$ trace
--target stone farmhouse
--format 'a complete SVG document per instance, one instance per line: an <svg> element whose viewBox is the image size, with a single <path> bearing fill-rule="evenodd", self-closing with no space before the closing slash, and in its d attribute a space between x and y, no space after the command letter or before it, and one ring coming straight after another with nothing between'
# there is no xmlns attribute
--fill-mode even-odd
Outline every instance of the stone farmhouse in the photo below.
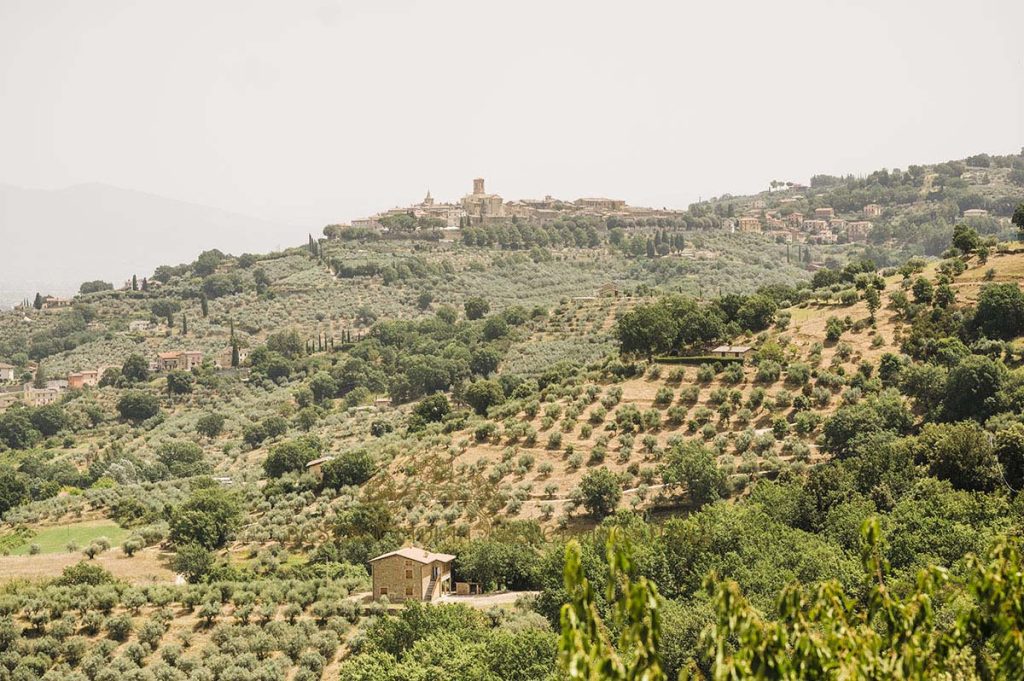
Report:
<svg viewBox="0 0 1024 681"><path fill-rule="evenodd" d="M12 365L4 363L0 363L0 382L9 382L15 380L15 372L16 368Z"/></svg>
<svg viewBox="0 0 1024 681"><path fill-rule="evenodd" d="M190 371L194 368L200 366L202 362L202 351L174 351L170 352L159 353L157 359L155 367L157 371L168 371L179 370Z"/></svg>
<svg viewBox="0 0 1024 681"><path fill-rule="evenodd" d="M428 552L422 548L408 547L377 556L370 561L372 572L372 593L374 600L385 596L392 602L415 600L428 602L440 595L451 591L451 568L455 555Z"/></svg>

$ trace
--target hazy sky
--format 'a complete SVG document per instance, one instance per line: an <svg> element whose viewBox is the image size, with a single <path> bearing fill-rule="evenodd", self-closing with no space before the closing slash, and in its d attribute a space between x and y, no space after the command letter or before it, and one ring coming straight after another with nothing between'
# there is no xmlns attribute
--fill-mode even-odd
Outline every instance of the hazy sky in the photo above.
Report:
<svg viewBox="0 0 1024 681"><path fill-rule="evenodd" d="M1021 0L653 2L474 1L202 0L89 1L0 0L0 183L51 189L82 182L102 182L297 224L316 226L419 200L429 186L435 197L455 199L468 191L476 175L504 197L607 195L641 205L683 207L700 196L760 190L773 178L805 180L814 172L855 173L986 152L1012 153L1024 146L1024 4Z"/></svg>

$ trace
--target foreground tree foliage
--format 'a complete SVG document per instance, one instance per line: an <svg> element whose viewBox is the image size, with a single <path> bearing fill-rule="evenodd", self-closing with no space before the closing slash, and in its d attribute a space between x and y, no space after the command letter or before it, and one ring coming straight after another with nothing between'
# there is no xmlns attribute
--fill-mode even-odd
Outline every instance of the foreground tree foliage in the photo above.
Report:
<svg viewBox="0 0 1024 681"><path fill-rule="evenodd" d="M834 580L808 586L794 583L783 589L777 600L777 611L770 618L749 603L736 582L706 579L716 618L701 637L710 672L706 677L696 659L678 674L680 679L824 679L1018 679L1024 677L1024 574L1019 539L999 539L983 557L967 556L963 578L956 579L946 569L931 567L919 572L913 589L899 594L890 585L890 567L885 558L879 521L870 518L861 529L861 556L865 581L861 592L850 592ZM645 577L633 578L630 547L613 530L607 538L608 566L607 595L611 617L607 625L590 581L582 575L580 545L571 542L566 553L565 586L570 601L562 609L558 660L567 679L668 679L660 663L664 605L655 586Z"/></svg>

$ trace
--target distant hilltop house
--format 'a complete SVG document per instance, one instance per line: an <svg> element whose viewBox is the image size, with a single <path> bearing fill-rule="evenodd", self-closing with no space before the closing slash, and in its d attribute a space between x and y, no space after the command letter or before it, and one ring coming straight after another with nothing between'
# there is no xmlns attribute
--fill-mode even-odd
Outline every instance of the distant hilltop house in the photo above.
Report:
<svg viewBox="0 0 1024 681"><path fill-rule="evenodd" d="M30 384L26 384L23 393L23 399L26 404L33 407L38 407L48 405L56 402L60 397L62 391L56 388L35 388Z"/></svg>
<svg viewBox="0 0 1024 681"><path fill-rule="evenodd" d="M762 232L762 225L760 219L756 217L740 217L737 222L737 228L739 232L745 233Z"/></svg>
<svg viewBox="0 0 1024 681"><path fill-rule="evenodd" d="M408 547L380 555L370 560L372 572L372 592L374 600L385 596L393 603L407 600L430 601L440 595L451 591L451 568L455 555L428 552L422 548Z"/></svg>
<svg viewBox="0 0 1024 681"><path fill-rule="evenodd" d="M822 220L832 220L835 216L835 210L831 207L820 207L815 209L814 214L815 219Z"/></svg>
<svg viewBox="0 0 1024 681"><path fill-rule="evenodd" d="M16 368L12 365L4 363L0 363L0 382L13 382L15 379L15 372Z"/></svg>
<svg viewBox="0 0 1024 681"><path fill-rule="evenodd" d="M883 212L883 208L878 204L872 203L864 206L862 211L865 216L870 217L880 217Z"/></svg>
<svg viewBox="0 0 1024 681"><path fill-rule="evenodd" d="M813 234L821 234L829 230L829 224L826 220L816 219L807 219L802 222L802 227L803 231Z"/></svg>
<svg viewBox="0 0 1024 681"><path fill-rule="evenodd" d="M68 389L81 389L87 386L98 386L101 376L100 370L83 370L81 371L68 374L67 381L67 385Z"/></svg>
<svg viewBox="0 0 1024 681"><path fill-rule="evenodd" d="M793 227L800 227L804 220L804 214L799 212L793 212L786 216L785 219L788 224Z"/></svg>
<svg viewBox="0 0 1024 681"><path fill-rule="evenodd" d="M618 286L611 282L607 282L598 289L598 296L617 297L621 291Z"/></svg>
<svg viewBox="0 0 1024 681"><path fill-rule="evenodd" d="M215 361L215 367L220 369L227 368L232 366L232 361L233 349L229 347L220 352ZM248 358L249 353L247 348L238 348L238 359L239 365L243 364Z"/></svg>
<svg viewBox="0 0 1024 681"><path fill-rule="evenodd" d="M128 325L129 331L134 332L141 332L145 331L149 329L151 324L149 320L131 320Z"/></svg>
<svg viewBox="0 0 1024 681"><path fill-rule="evenodd" d="M581 198L574 201L575 205L586 210L599 211L620 211L626 209L626 203L624 200L604 198Z"/></svg>
<svg viewBox="0 0 1024 681"><path fill-rule="evenodd" d="M190 371L194 368L200 366L202 362L202 351L176 351L159 353L156 362L156 370L161 371L170 371L179 370Z"/></svg>
<svg viewBox="0 0 1024 681"><path fill-rule="evenodd" d="M867 240L873 226L873 223L869 221L852 221L847 223L846 228L847 239L852 242L862 242Z"/></svg>
<svg viewBox="0 0 1024 681"><path fill-rule="evenodd" d="M725 358L744 358L752 349L752 347L747 345L722 345L711 350L710 354L714 356Z"/></svg>
<svg viewBox="0 0 1024 681"><path fill-rule="evenodd" d="M47 295L42 300L42 305L43 309L53 309L67 307L73 303L71 299L57 297Z"/></svg>
<svg viewBox="0 0 1024 681"><path fill-rule="evenodd" d="M981 209L976 208L972 209L968 209L963 211L963 218L978 218L989 217L989 212L985 209Z"/></svg>

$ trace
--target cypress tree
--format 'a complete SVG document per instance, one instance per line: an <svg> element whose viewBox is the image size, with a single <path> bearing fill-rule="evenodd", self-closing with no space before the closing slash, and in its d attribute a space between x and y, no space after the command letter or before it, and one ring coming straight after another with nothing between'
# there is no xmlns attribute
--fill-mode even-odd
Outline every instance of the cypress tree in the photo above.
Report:
<svg viewBox="0 0 1024 681"><path fill-rule="evenodd" d="M209 313L208 304L208 299L205 293L202 293L200 299L201 306L201 310L203 318L207 318Z"/></svg>
<svg viewBox="0 0 1024 681"><path fill-rule="evenodd" d="M148 279L144 277L141 284L141 290L144 291L148 291Z"/></svg>
<svg viewBox="0 0 1024 681"><path fill-rule="evenodd" d="M182 324L181 335L187 335L188 331L187 315L184 312L182 315Z"/></svg>
<svg viewBox="0 0 1024 681"><path fill-rule="evenodd" d="M132 276L131 285L131 290L133 291L137 291L138 289L138 282L137 277L134 273Z"/></svg>
<svg viewBox="0 0 1024 681"><path fill-rule="evenodd" d="M41 310L43 306L43 299L40 293L37 292L33 303L33 307L37 310Z"/></svg>
<svg viewBox="0 0 1024 681"><path fill-rule="evenodd" d="M239 350L238 343L232 337L231 350L231 366L234 368L238 367L240 363Z"/></svg>

